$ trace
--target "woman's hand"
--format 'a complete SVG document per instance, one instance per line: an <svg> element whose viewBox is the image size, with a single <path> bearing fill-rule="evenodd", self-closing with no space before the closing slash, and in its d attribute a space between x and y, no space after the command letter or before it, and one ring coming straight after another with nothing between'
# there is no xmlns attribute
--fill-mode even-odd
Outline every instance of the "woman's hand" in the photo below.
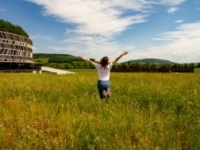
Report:
<svg viewBox="0 0 200 150"><path fill-rule="evenodd" d="M96 63L93 62L88 59L87 59L82 56L78 56L78 58L82 59L83 61L87 61L86 62L91 64L91 65L95 66Z"/></svg>
<svg viewBox="0 0 200 150"><path fill-rule="evenodd" d="M125 51L121 54L125 55L128 54L128 51Z"/></svg>
<svg viewBox="0 0 200 150"><path fill-rule="evenodd" d="M79 59L85 60L83 56L78 56Z"/></svg>

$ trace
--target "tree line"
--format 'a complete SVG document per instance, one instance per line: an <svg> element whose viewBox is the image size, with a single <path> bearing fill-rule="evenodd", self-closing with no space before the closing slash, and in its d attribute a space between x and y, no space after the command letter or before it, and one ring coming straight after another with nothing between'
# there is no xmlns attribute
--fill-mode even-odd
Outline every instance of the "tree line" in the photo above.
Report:
<svg viewBox="0 0 200 150"><path fill-rule="evenodd" d="M156 63L152 63L146 62L147 63L135 62L125 62L127 63L122 63L115 66L115 68L155 68L153 69L158 68L163 68L161 69L172 68L176 69L183 68L195 68L200 67L200 63L197 64L193 63L183 63L185 64L173 63L174 64L170 63L171 64L165 63L159 63L161 64Z"/></svg>
<svg viewBox="0 0 200 150"><path fill-rule="evenodd" d="M174 64L170 63L171 64L165 63L160 64L156 63L152 63L146 62L147 63L135 62L125 62L127 63L123 63L115 65L112 70L114 72L194 72L194 68L200 68L200 63L197 64L193 63L183 63L185 64L173 63Z"/></svg>
<svg viewBox="0 0 200 150"><path fill-rule="evenodd" d="M8 21L6 21L2 19L0 19L0 31L8 32L16 34L30 38L29 37L29 35L25 32L23 28L18 25L15 25Z"/></svg>
<svg viewBox="0 0 200 150"><path fill-rule="evenodd" d="M43 63L43 65L56 68L59 69L91 69L95 68L91 65L81 60L77 57L71 55L65 54L54 54L38 53L34 53L33 56L33 58L37 58L37 62L41 62L42 63L42 59L44 58L48 58L48 62L47 63ZM176 63L167 63L167 61L163 61L162 63L153 62L143 62L129 61L127 62L119 63L114 66L113 69L114 70L119 69L128 70L133 69L141 71L148 70L153 70L155 71L160 69L161 70L174 69L182 70L193 69L197 67L199 67L200 69L200 63L197 64L193 63L186 63L182 64ZM95 59L91 58L89 59L92 61L97 62Z"/></svg>

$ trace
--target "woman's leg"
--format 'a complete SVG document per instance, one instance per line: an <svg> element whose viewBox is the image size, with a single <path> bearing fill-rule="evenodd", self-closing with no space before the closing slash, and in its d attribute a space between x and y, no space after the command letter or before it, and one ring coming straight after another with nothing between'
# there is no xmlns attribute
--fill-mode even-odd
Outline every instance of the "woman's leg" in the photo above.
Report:
<svg viewBox="0 0 200 150"><path fill-rule="evenodd" d="M109 98L111 96L110 87L110 82L108 81L98 81L98 88L99 94L101 99L105 98Z"/></svg>
<svg viewBox="0 0 200 150"><path fill-rule="evenodd" d="M99 95L102 100L104 98L103 94L103 90L98 87Z"/></svg>
<svg viewBox="0 0 200 150"><path fill-rule="evenodd" d="M111 88L107 89L107 98L111 97L112 93L111 95L111 89L109 89Z"/></svg>
<svg viewBox="0 0 200 150"><path fill-rule="evenodd" d="M103 82L102 81L98 81L98 85L97 85L99 93L100 98L103 99L104 97L103 93L104 87Z"/></svg>

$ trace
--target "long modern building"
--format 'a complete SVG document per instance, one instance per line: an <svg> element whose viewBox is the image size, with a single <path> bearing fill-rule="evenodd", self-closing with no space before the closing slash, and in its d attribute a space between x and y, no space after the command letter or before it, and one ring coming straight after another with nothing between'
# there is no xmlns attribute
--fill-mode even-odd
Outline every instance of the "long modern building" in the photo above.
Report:
<svg viewBox="0 0 200 150"><path fill-rule="evenodd" d="M37 63L33 63L33 59L32 61L33 55L33 44L31 39L24 36L19 35L7 32L0 31L0 71L7 72L40 72L41 68L41 65Z"/></svg>

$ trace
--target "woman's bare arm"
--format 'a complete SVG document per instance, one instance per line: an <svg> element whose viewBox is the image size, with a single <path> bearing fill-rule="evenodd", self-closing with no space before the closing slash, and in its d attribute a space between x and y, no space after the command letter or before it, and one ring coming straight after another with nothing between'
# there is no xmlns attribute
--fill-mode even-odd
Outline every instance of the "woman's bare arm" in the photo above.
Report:
<svg viewBox="0 0 200 150"><path fill-rule="evenodd" d="M90 60L87 59L82 56L79 56L77 57L84 61L94 66L95 66L95 63Z"/></svg>
<svg viewBox="0 0 200 150"><path fill-rule="evenodd" d="M125 51L115 59L112 63L114 66L116 62L123 56L129 53L126 51Z"/></svg>

